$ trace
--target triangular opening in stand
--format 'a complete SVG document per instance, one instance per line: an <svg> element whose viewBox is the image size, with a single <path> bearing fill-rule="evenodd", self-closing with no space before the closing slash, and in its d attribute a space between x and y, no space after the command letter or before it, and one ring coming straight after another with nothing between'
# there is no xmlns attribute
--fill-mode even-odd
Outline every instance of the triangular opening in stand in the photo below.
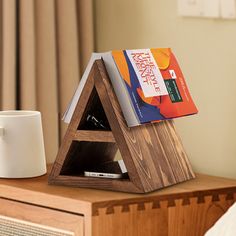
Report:
<svg viewBox="0 0 236 236"><path fill-rule="evenodd" d="M114 159L116 155L118 149L116 144L114 143L97 142L81 141L73 141L67 154L61 170L60 175L84 176L84 171L93 171L97 167L104 164L105 163L112 162Z"/></svg>
<svg viewBox="0 0 236 236"><path fill-rule="evenodd" d="M97 92L95 88L93 88L88 102L83 115L80 121L80 123L78 127L78 130L107 130L111 131L111 129L104 110L102 104L100 100Z"/></svg>
<svg viewBox="0 0 236 236"><path fill-rule="evenodd" d="M68 152L66 156L59 175L72 176L84 176L84 171L93 171L96 167L101 166L109 162L109 164L114 161L114 159L118 150L117 144L113 142L82 141L74 140L71 144ZM111 129L105 112L95 87L94 87L91 93L86 107L82 116L79 124L77 130L81 133L84 131L111 131ZM128 179L128 175L124 175L124 178ZM92 135L94 133L89 133Z"/></svg>

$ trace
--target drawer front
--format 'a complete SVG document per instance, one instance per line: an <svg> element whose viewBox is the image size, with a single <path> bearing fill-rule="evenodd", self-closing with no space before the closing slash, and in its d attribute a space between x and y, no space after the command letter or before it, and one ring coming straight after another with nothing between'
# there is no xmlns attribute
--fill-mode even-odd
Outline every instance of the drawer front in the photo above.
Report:
<svg viewBox="0 0 236 236"><path fill-rule="evenodd" d="M67 213L61 211L35 206L29 204L12 201L10 200L0 199L0 236L27 236L25 235L33 236L80 236L84 235L84 217L79 215Z"/></svg>

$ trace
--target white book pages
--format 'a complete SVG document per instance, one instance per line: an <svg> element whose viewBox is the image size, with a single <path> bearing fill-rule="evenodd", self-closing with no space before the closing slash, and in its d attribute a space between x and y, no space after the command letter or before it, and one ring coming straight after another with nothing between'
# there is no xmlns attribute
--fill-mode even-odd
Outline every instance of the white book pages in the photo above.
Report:
<svg viewBox="0 0 236 236"><path fill-rule="evenodd" d="M75 92L71 101L68 106L66 111L63 116L63 118L62 118L65 123L70 123L72 117L76 106L79 99L81 95L83 89L88 78L90 72L92 68L94 61L101 58L102 53L93 53L90 59L83 75L78 86L76 91Z"/></svg>
<svg viewBox="0 0 236 236"><path fill-rule="evenodd" d="M115 63L111 52L106 52L108 53L93 53L91 57L84 73L81 79L77 89L63 117L64 122L69 123L70 123L72 117L76 106L89 75L89 73L95 60L103 58L104 63L113 87L119 102L122 111L128 126L130 127L140 125L140 123L133 107L132 101L131 101L124 81L120 74L118 69Z"/></svg>
<svg viewBox="0 0 236 236"><path fill-rule="evenodd" d="M129 127L141 125L135 111L133 107L132 101L131 101L124 81L120 74L118 69L115 63L111 52L107 52L109 53L103 53L102 56L103 59L110 79L115 92L120 105L127 124Z"/></svg>

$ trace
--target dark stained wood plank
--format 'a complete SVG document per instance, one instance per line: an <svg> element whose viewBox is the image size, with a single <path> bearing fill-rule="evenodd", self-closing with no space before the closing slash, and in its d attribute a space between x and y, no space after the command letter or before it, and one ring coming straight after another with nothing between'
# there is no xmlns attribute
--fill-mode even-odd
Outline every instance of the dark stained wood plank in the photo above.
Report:
<svg viewBox="0 0 236 236"><path fill-rule="evenodd" d="M180 138L177 133L174 127L173 121L166 121L153 124L148 124L136 127L128 128L123 116L118 102L106 72L103 68L102 62L98 60L97 65L101 76L99 81L95 82L96 87L100 86L100 87L104 86L115 113L117 121L110 124L115 137L120 136L124 137L134 163L125 163L128 169L134 169L133 173L141 177L140 179L146 191L151 191L151 189L161 188L162 187L185 181L194 177L194 173L193 172ZM122 133L118 133L114 127L118 122ZM124 146L122 141L121 144L117 142L119 147ZM108 99L104 99L104 103L108 103ZM108 121L114 120L111 116ZM106 107L104 104L104 108L106 111ZM123 161L126 161L125 157ZM120 150L122 152L121 147Z"/></svg>
<svg viewBox="0 0 236 236"><path fill-rule="evenodd" d="M115 143L115 140L113 135L111 131L96 131L84 130L80 130L76 132L75 132L73 140L83 141L98 142L110 142Z"/></svg>
<svg viewBox="0 0 236 236"><path fill-rule="evenodd" d="M77 104L71 121L68 127L65 135L62 141L61 146L58 151L57 156L54 163L49 176L49 183L51 183L52 184L55 178L60 175L61 170L64 162L68 154L73 141L74 132L77 131L77 128L79 124L83 114L81 111L85 110L87 104L89 100L90 94L91 94L94 87L94 83L93 76L94 72L95 71L91 70L88 80L86 81L85 88L82 92L81 96Z"/></svg>

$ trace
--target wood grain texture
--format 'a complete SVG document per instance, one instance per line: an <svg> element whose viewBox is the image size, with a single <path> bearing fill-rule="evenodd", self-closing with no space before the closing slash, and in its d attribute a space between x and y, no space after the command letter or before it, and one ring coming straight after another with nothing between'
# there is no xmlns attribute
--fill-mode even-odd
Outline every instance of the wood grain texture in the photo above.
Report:
<svg viewBox="0 0 236 236"><path fill-rule="evenodd" d="M62 186L53 186L47 184L47 176L42 176L37 178L23 179L0 179L0 204L1 202L0 214L43 224L55 226L59 228L71 230L80 230L80 217L83 217L84 232L84 236L150 236L202 236L236 200L236 180L232 180L223 178L197 174L195 179L185 182L147 194L133 194L110 191L97 190L82 188L70 188Z"/></svg>
<svg viewBox="0 0 236 236"><path fill-rule="evenodd" d="M112 87L102 60L97 60L94 64L77 105L71 121L59 151L50 176L49 183L76 186L97 188L120 191L137 192L149 192L194 178L194 175L186 153L172 121L165 121L153 124L147 124L131 128L127 127L119 104ZM99 163L113 160L117 149L118 147L128 171L130 183L126 180L114 181L96 178L86 178L82 176L83 170L90 165L95 166ZM94 111L98 117L101 113L101 119L109 123L107 131L97 130L91 130L86 123L86 115ZM95 147L98 153L95 157L91 152ZM106 141L112 145L105 145ZM90 145L84 141L90 142ZM112 144L115 141L117 145Z"/></svg>
<svg viewBox="0 0 236 236"><path fill-rule="evenodd" d="M83 141L94 142L110 142L115 143L115 140L113 135L111 131L98 131L82 130L78 130L74 135L74 136L73 140Z"/></svg>
<svg viewBox="0 0 236 236"><path fill-rule="evenodd" d="M93 235L97 236L102 235L131 236L154 236L203 236L208 229L223 215L232 204L232 201L226 200L225 195L220 195L220 199L216 202L212 201L212 196L205 197L204 203L198 203L197 198L189 198L190 203L188 205L184 205L181 199L173 200L174 204L169 206L169 201L163 199L159 204L159 207L155 208L154 209L151 203L147 202L142 205L135 203L129 205L128 211L124 211L122 206L116 206L111 209L111 207L107 208L102 208L98 210L98 214L93 216Z"/></svg>
<svg viewBox="0 0 236 236"><path fill-rule="evenodd" d="M119 105L112 88L106 72L101 61L98 61L97 64L99 72L95 80L95 85L105 110L118 146L124 161L129 172L131 181L140 187L139 181L141 181L144 191L149 191L190 179L194 176L186 154L180 139L175 129L172 121L166 121L154 124L149 124L136 127L128 128L126 124ZM125 158L128 153L132 158ZM112 112L109 111L113 108Z"/></svg>
<svg viewBox="0 0 236 236"><path fill-rule="evenodd" d="M64 162L66 158L72 144L74 135L77 130L77 128L81 119L83 114L81 111L84 111L86 108L86 104L88 103L90 95L92 92L94 86L94 82L92 79L88 79L85 86L86 86L86 90L83 90L79 101L77 104L74 114L65 134L64 138L63 138L61 146L58 151L57 156L50 174L49 178L49 182L53 184L53 179L60 175L60 172L62 168ZM93 75L94 71L91 71L90 74L89 78L94 76Z"/></svg>
<svg viewBox="0 0 236 236"><path fill-rule="evenodd" d="M213 203L219 202L220 200L228 202L228 201L232 204L236 198L236 190L233 186L233 188L215 189L211 190L199 191L186 192L173 194L163 195L146 198L130 199L124 201L120 200L110 201L108 206L106 201L93 204L93 216L99 215L99 211L104 208L109 209L106 214L114 213L114 209L117 207L122 207L122 211L123 210L127 212L132 204L136 204L138 210L145 210L145 205L151 203L152 209L161 208L161 202L165 201L168 207L175 207L177 202L181 202L181 205L184 206L190 205L193 198L199 204L204 204L209 200L205 200L210 198ZM229 199L228 197L230 193L232 197Z"/></svg>

